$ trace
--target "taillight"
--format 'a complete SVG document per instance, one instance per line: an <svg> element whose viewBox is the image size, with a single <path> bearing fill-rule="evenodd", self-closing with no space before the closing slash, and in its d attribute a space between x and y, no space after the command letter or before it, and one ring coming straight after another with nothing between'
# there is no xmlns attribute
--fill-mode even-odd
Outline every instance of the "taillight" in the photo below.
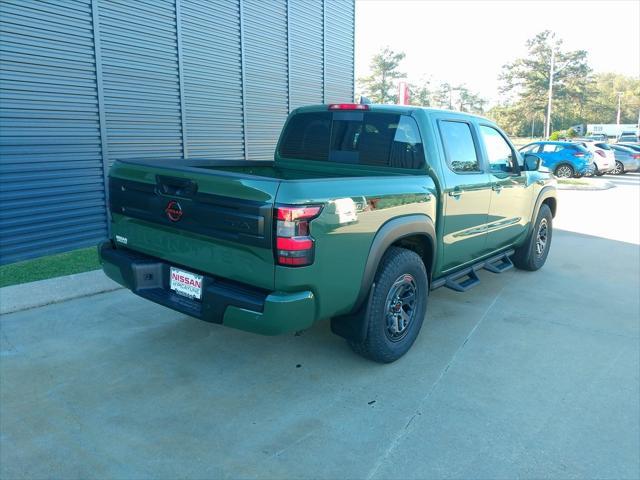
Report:
<svg viewBox="0 0 640 480"><path fill-rule="evenodd" d="M328 108L330 109L328 110L369 110L369 105L367 104L342 103L341 103L339 104L329 104Z"/></svg>
<svg viewBox="0 0 640 480"><path fill-rule="evenodd" d="M277 264L287 266L307 266L312 264L314 260L314 241L310 234L310 230L309 223L321 213L322 206L314 205L309 206L276 206L275 211L276 215L275 234L275 256Z"/></svg>
<svg viewBox="0 0 640 480"><path fill-rule="evenodd" d="M575 157L581 158L585 156L585 154L581 152L577 152L572 155Z"/></svg>
<svg viewBox="0 0 640 480"><path fill-rule="evenodd" d="M596 150L596 153L602 157L605 157L606 156L604 151L602 150Z"/></svg>
<svg viewBox="0 0 640 480"><path fill-rule="evenodd" d="M634 159L640 159L640 154L633 154L632 157Z"/></svg>

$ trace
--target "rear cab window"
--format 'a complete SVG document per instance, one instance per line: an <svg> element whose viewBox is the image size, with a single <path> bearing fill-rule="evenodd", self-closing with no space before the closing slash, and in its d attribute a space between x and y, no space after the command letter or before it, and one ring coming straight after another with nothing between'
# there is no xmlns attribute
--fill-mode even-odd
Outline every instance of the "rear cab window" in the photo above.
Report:
<svg viewBox="0 0 640 480"><path fill-rule="evenodd" d="M279 158L310 160L347 164L377 166L408 169L422 169L425 165L424 146L415 120L407 115L376 112L348 111L336 112L311 112L299 113L291 117L283 133L278 149Z"/></svg>

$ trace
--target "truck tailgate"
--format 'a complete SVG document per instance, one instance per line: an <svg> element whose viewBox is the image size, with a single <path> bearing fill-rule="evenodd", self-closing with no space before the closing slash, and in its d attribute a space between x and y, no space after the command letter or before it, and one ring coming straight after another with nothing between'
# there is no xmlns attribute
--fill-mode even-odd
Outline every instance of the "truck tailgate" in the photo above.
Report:
<svg viewBox="0 0 640 480"><path fill-rule="evenodd" d="M275 267L272 247L273 207L279 180L218 172L214 169L174 168L160 162L115 162L110 172L109 189L112 218L112 235L117 245L147 254L196 272L201 272L267 289L273 289Z"/></svg>

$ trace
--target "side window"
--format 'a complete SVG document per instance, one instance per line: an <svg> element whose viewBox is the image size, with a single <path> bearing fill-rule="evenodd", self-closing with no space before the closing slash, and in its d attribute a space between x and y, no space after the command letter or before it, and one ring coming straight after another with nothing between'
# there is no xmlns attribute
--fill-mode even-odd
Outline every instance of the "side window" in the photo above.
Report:
<svg viewBox="0 0 640 480"><path fill-rule="evenodd" d="M520 151L523 155L529 153L533 153L537 152L539 148L539 144L532 144L521 149Z"/></svg>
<svg viewBox="0 0 640 480"><path fill-rule="evenodd" d="M511 147L497 130L492 127L481 125L480 131L487 154L491 172L510 173L518 172L515 163L515 155Z"/></svg>
<svg viewBox="0 0 640 480"><path fill-rule="evenodd" d="M553 153L557 151L558 151L557 145L551 144L545 144L542 149L541 152L542 153Z"/></svg>
<svg viewBox="0 0 640 480"><path fill-rule="evenodd" d="M477 172L481 171L479 162L473 138L470 125L464 122L450 121L440 121L439 126L448 165L455 173L464 173Z"/></svg>

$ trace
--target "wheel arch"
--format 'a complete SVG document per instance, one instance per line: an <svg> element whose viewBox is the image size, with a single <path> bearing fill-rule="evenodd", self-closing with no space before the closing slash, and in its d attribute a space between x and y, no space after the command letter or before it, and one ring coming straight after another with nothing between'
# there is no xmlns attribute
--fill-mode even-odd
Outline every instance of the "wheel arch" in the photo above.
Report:
<svg viewBox="0 0 640 480"><path fill-rule="evenodd" d="M384 255L390 247L397 246L414 251L423 259L430 283L435 262L437 245L436 240L435 224L429 216L422 214L414 214L395 218L388 221L379 228L375 235L369 251L362 278L359 293L350 314L331 318L331 329L335 334L354 341L362 340L365 333L365 326L362 320L368 301L378 267Z"/></svg>
<svg viewBox="0 0 640 480"><path fill-rule="evenodd" d="M533 229L534 225L540 209L543 204L546 204L550 209L553 217L555 217L557 209L557 201L556 188L553 186L545 186L538 195L532 214L529 226L529 234Z"/></svg>

